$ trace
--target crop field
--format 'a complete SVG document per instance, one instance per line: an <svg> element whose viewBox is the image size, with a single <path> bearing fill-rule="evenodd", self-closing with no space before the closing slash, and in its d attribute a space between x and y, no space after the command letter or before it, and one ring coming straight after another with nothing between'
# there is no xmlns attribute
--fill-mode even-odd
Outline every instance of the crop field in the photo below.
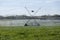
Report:
<svg viewBox="0 0 60 40"><path fill-rule="evenodd" d="M26 27L27 26L23 27L19 26L21 27L18 26L16 27L0 27L0 40L60 40L60 26L48 27L44 26L40 27L30 27L28 26Z"/></svg>

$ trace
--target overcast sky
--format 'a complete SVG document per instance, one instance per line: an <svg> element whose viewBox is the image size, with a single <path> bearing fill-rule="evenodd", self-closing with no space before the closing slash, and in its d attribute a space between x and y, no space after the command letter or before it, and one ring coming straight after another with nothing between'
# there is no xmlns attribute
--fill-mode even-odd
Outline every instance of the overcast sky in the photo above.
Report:
<svg viewBox="0 0 60 40"><path fill-rule="evenodd" d="M46 14L47 15L51 14L50 15L56 14L60 14L60 0L0 0L0 15L6 16L9 15L29 15L25 8L24 7L26 6L32 15L35 15L34 13L31 13L31 10L34 10L36 12L37 9L41 8L36 15L42 15Z"/></svg>

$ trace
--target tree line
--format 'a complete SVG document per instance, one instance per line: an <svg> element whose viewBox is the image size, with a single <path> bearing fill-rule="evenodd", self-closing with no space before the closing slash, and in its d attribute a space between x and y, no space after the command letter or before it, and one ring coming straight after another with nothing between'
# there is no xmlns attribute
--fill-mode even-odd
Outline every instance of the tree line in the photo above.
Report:
<svg viewBox="0 0 60 40"><path fill-rule="evenodd" d="M0 19L40 19L44 20L49 19L56 19L60 20L60 15L47 15L37 16L33 16L21 15L18 15L14 16L9 16L3 17L5 16L0 16Z"/></svg>

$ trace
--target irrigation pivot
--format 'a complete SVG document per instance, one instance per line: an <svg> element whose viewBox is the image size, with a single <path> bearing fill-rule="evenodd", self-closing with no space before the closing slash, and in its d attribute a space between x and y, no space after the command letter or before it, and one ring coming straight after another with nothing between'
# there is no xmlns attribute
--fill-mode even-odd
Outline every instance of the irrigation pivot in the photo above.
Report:
<svg viewBox="0 0 60 40"><path fill-rule="evenodd" d="M25 8L29 14L33 19L34 23L33 21L32 25L29 25L28 22L32 19L30 19L26 22L24 26L40 26L40 25L36 20L36 18L35 20L32 14L30 14L33 13L34 13L34 16L37 12L38 14L38 11L42 8L40 8L35 12L33 11L35 10L30 10L32 11L30 12L26 6Z"/></svg>

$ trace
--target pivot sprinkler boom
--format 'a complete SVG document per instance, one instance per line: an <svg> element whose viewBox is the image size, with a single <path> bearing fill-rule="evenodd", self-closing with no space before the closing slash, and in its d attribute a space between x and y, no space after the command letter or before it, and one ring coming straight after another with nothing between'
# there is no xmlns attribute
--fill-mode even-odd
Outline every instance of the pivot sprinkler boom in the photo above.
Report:
<svg viewBox="0 0 60 40"><path fill-rule="evenodd" d="M34 19L33 15L31 13L35 13L34 14L38 13L38 11L42 8L39 8L36 12L33 10L32 9L30 14L30 12L26 6L25 8L27 12L28 12L31 17L32 15L32 17L34 20L34 24L30 25L28 23L31 19L26 22L24 26L40 26L40 24L35 20L37 19Z"/></svg>

